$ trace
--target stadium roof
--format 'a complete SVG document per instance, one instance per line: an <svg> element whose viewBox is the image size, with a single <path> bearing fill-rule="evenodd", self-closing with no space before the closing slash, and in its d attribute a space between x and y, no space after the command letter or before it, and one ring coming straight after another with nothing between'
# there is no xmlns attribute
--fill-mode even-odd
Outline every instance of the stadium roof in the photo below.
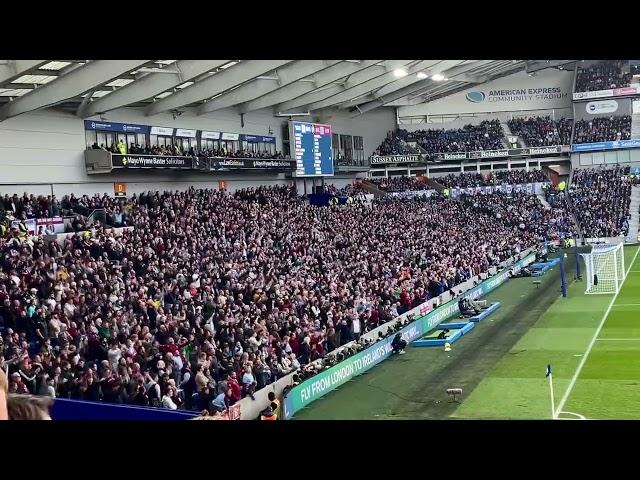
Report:
<svg viewBox="0 0 640 480"><path fill-rule="evenodd" d="M199 116L230 107L244 113L269 107L276 113L318 112L327 109L346 109L356 116L379 107L421 103L452 94L473 84L478 84L525 69L529 71L576 62L571 60L551 61L499 60L0 60L0 121L30 111L51 107L71 111L83 118L123 107L142 107L147 116L192 107Z"/></svg>

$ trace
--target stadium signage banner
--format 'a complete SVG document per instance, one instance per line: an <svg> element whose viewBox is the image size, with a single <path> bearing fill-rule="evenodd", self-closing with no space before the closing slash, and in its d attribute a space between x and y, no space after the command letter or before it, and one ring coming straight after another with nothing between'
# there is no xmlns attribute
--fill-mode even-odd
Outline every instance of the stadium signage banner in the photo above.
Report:
<svg viewBox="0 0 640 480"><path fill-rule="evenodd" d="M232 133L222 132L221 135L221 140L237 141L238 140L240 135L237 133Z"/></svg>
<svg viewBox="0 0 640 480"><path fill-rule="evenodd" d="M265 136L254 135L240 134L240 140L249 143L256 143L273 144L277 143L275 137Z"/></svg>
<svg viewBox="0 0 640 480"><path fill-rule="evenodd" d="M454 199L462 195L473 195L480 194L480 195L504 192L510 194L513 192L517 193L524 192L531 194L538 194L543 192L542 186L546 184L542 182L535 182L537 183L515 184L514 185L508 184L503 184L486 186L470 187L462 188L464 187L454 187L450 189L451 195Z"/></svg>
<svg viewBox="0 0 640 480"><path fill-rule="evenodd" d="M628 87L618 88L612 89L608 89L596 91L578 92L573 93L573 100L578 100L598 98L635 95L640 94L640 84L632 84Z"/></svg>
<svg viewBox="0 0 640 480"><path fill-rule="evenodd" d="M220 137L220 132L205 131L201 131L201 139L205 139L218 140Z"/></svg>
<svg viewBox="0 0 640 480"><path fill-rule="evenodd" d="M481 151L469 152L469 159L492 158L501 158L509 156L509 150L490 150L488 151Z"/></svg>
<svg viewBox="0 0 640 480"><path fill-rule="evenodd" d="M53 229L52 230L57 234L65 232L64 219L61 217L52 217L48 218L40 218L35 221L39 231L40 227Z"/></svg>
<svg viewBox="0 0 640 480"><path fill-rule="evenodd" d="M433 154L433 159L444 160L462 160L502 158L517 156L555 155L558 155L562 153L562 146L558 145L555 146L533 147L488 151L465 152L447 153L439 153Z"/></svg>
<svg viewBox="0 0 640 480"><path fill-rule="evenodd" d="M572 145L572 151L575 152L591 151L606 150L619 149L636 148L640 148L640 139L636 139L634 140L628 140L612 141L589 143L580 144L576 144Z"/></svg>
<svg viewBox="0 0 640 480"><path fill-rule="evenodd" d="M370 162L372 165L379 164L386 164L409 163L415 163L422 162L422 155L417 154L413 155L400 155L378 156L372 156Z"/></svg>
<svg viewBox="0 0 640 480"><path fill-rule="evenodd" d="M164 156L115 154L111 154L113 168L133 169L140 168L158 168L181 169L193 169L193 157Z"/></svg>
<svg viewBox="0 0 640 480"><path fill-rule="evenodd" d="M535 76L529 76L526 71L522 71L483 83L477 84L472 87L445 97L425 103L410 105L399 105L397 112L401 125L404 119L457 114L507 112L559 109L571 107L573 86L573 71L547 69L538 71Z"/></svg>
<svg viewBox="0 0 640 480"><path fill-rule="evenodd" d="M468 157L466 152L458 152L456 153L451 153L437 154L438 155L442 155L443 160L456 160L467 159L467 156Z"/></svg>
<svg viewBox="0 0 640 480"><path fill-rule="evenodd" d="M274 169L281 170L294 171L296 168L296 161L289 159L248 159L244 158L240 159L218 158L212 158L210 167L212 170L231 169L247 169L270 170Z"/></svg>
<svg viewBox="0 0 640 480"><path fill-rule="evenodd" d="M369 370L389 357L393 353L391 344L395 335L391 335L366 349L305 381L291 390L284 399L284 406L283 413L286 420L290 419L294 414L331 391L357 376ZM458 300L454 299L444 305L422 316L412 323L399 331L404 339L409 342L419 338L445 320L459 313ZM473 299L481 297L492 291L507 280L509 269L505 270L484 281L477 286L467 291L465 295ZM530 264L535 260L535 255L531 254L515 264L515 268L521 268Z"/></svg>
<svg viewBox="0 0 640 480"><path fill-rule="evenodd" d="M176 129L175 135L176 137L185 138L196 138L196 130L194 129Z"/></svg>
<svg viewBox="0 0 640 480"><path fill-rule="evenodd" d="M104 122L91 120L85 120L84 123L85 130L94 130L109 131L129 133L134 133L149 134L149 126L143 125L108 122Z"/></svg>
<svg viewBox="0 0 640 480"><path fill-rule="evenodd" d="M418 197L424 197L428 198L433 195L437 193L435 190L416 190L412 191L394 192L387 193L392 197L400 199L410 199Z"/></svg>
<svg viewBox="0 0 640 480"><path fill-rule="evenodd" d="M169 136L173 136L174 130L174 128L168 127L152 126L150 130L150 134L152 135Z"/></svg>
<svg viewBox="0 0 640 480"><path fill-rule="evenodd" d="M516 156L520 155L524 156L547 155L553 155L562 153L562 146L547 146L543 147L534 147L514 149L509 150L509 156Z"/></svg>

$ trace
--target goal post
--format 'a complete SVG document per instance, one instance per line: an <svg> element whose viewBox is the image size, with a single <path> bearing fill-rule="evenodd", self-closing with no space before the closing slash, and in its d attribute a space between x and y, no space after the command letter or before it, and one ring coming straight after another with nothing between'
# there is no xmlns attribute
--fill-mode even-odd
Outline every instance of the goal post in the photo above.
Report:
<svg viewBox="0 0 640 480"><path fill-rule="evenodd" d="M585 262L587 286L585 294L616 294L620 289L625 277L623 243L615 245L594 245L590 253L585 254L581 254Z"/></svg>

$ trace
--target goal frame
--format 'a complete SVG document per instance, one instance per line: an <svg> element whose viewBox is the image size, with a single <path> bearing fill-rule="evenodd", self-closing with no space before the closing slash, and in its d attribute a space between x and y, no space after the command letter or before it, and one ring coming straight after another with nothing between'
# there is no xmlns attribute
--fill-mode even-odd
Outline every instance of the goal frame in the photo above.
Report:
<svg viewBox="0 0 640 480"><path fill-rule="evenodd" d="M579 255L584 259L586 270L585 275L587 282L585 294L617 294L620 290L625 278L624 252L622 242L614 245L594 245L590 253L584 253ZM599 276L596 284L596 276Z"/></svg>

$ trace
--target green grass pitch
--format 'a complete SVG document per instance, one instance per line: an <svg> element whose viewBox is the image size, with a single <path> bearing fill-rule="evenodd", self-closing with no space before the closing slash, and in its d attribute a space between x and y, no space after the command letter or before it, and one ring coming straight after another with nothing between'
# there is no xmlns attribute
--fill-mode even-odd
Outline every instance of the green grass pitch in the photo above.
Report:
<svg viewBox="0 0 640 480"><path fill-rule="evenodd" d="M585 283L570 281L568 298L560 298L558 271L547 273L538 288L532 286L531 278L511 280L488 296L489 301L502 301L503 307L454 345L450 355L438 348L409 348L406 355L392 358L319 400L296 415L296 419L552 419L549 383L544 374L547 363L552 364L556 417L564 419L640 419L640 263L639 246L625 247L625 267L629 273L618 295L584 295ZM450 403L444 391L451 387L462 387L464 392L461 404ZM572 265L568 265L567 276L573 278Z"/></svg>

